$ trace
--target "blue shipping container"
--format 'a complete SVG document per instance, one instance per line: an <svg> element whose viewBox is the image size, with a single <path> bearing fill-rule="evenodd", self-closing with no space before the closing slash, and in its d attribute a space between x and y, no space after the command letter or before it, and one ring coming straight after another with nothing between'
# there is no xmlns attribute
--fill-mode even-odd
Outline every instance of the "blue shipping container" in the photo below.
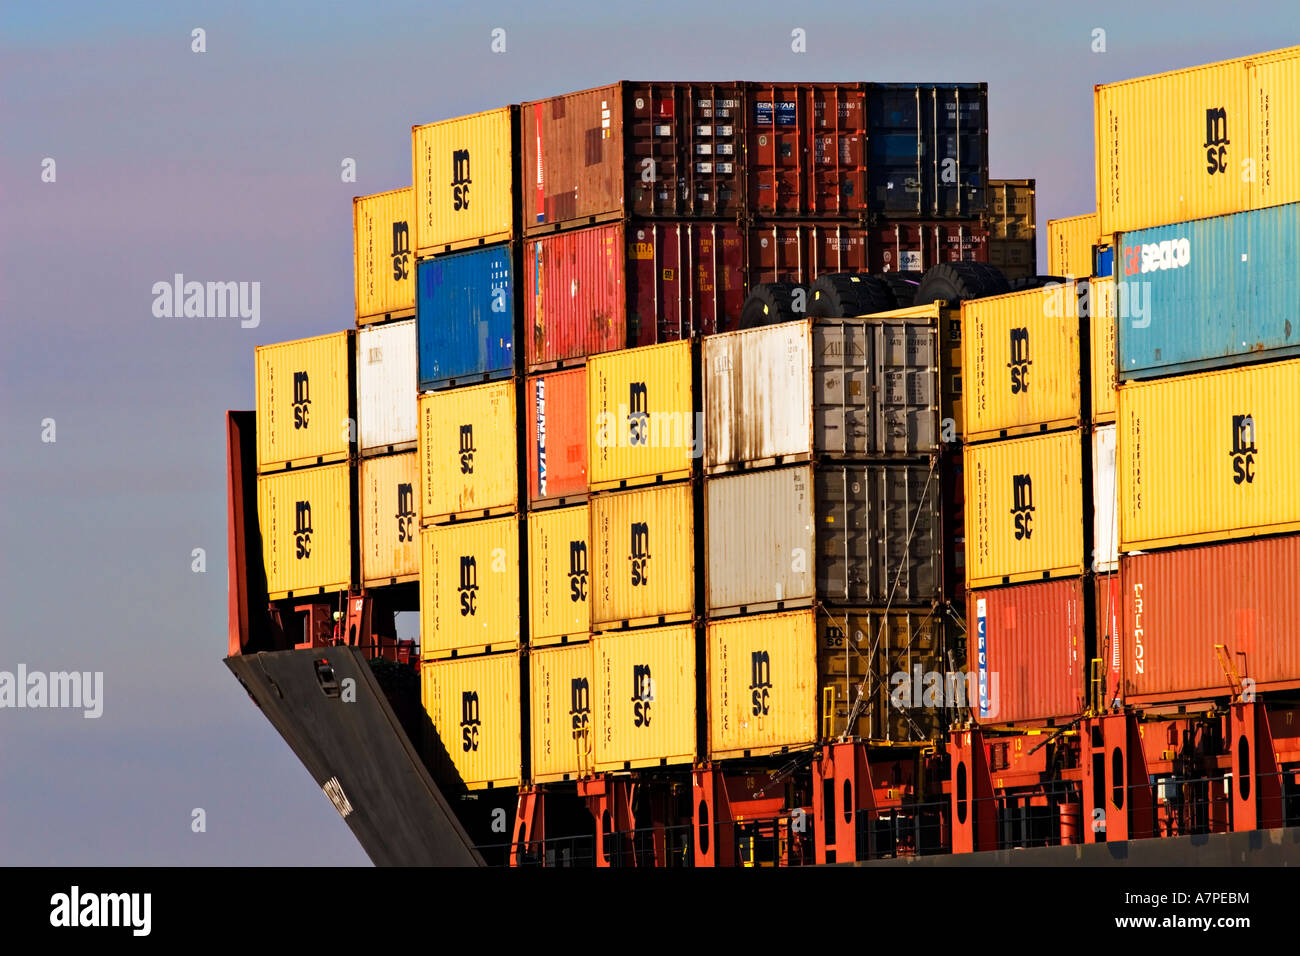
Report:
<svg viewBox="0 0 1300 956"><path fill-rule="evenodd" d="M512 375L514 371L515 270L511 243L420 261L417 266L417 319L419 362L419 388L423 391L454 387Z"/></svg>
<svg viewBox="0 0 1300 956"><path fill-rule="evenodd" d="M1273 360L1300 354L1300 207L1299 203L1123 233L1117 236L1115 270L1117 277L1117 348L1120 380L1156 377L1190 371L1227 367L1247 361Z"/></svg>

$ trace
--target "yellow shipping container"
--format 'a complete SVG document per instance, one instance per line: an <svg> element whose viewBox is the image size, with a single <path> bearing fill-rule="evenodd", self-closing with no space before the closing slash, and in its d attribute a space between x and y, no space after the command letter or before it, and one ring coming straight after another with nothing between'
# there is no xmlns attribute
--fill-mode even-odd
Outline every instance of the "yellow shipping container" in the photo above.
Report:
<svg viewBox="0 0 1300 956"><path fill-rule="evenodd" d="M514 239L516 228L514 219L518 107L507 107L412 128L412 151L417 255L422 258L472 246L485 245Z"/></svg>
<svg viewBox="0 0 1300 956"><path fill-rule="evenodd" d="M591 588L593 630L598 630L692 619L694 610L694 532L692 487L688 482L594 497L590 503L592 549L595 563Z"/></svg>
<svg viewBox="0 0 1300 956"><path fill-rule="evenodd" d="M1080 425L1082 421L1080 327L1075 282L963 302L961 307L963 374L966 389L964 435L968 442Z"/></svg>
<svg viewBox="0 0 1300 956"><path fill-rule="evenodd" d="M1090 333L1090 355L1091 421L1095 424L1115 422L1116 413L1116 286L1114 276L1091 279L1089 283Z"/></svg>
<svg viewBox="0 0 1300 956"><path fill-rule="evenodd" d="M471 790L518 785L521 779L521 735L520 658L518 652L425 664L421 668L422 703L447 755L467 787Z"/></svg>
<svg viewBox="0 0 1300 956"><path fill-rule="evenodd" d="M1080 574L1084 573L1083 511L1083 434L1077 430L969 446L964 452L966 560L968 586L974 588Z"/></svg>
<svg viewBox="0 0 1300 956"><path fill-rule="evenodd" d="M594 726L594 763L597 771L608 772L643 767L693 763L696 753L696 705L695 628L689 625L597 636L592 642L596 695Z"/></svg>
<svg viewBox="0 0 1300 956"><path fill-rule="evenodd" d="M595 672L592 645L585 643L537 649L529 652L531 778L534 783L572 779L593 772L592 726L594 707Z"/></svg>
<svg viewBox="0 0 1300 956"><path fill-rule="evenodd" d="M589 510L587 505L531 513L528 517L529 545L528 552L529 586L530 646L562 642L567 639L585 639L591 630L589 548Z"/></svg>
<svg viewBox="0 0 1300 956"><path fill-rule="evenodd" d="M1300 200L1300 136L1294 118L1300 114L1300 48L1296 47L1095 87L1096 177L1100 235L1238 212Z"/></svg>
<svg viewBox="0 0 1300 956"><path fill-rule="evenodd" d="M1300 469L1300 446L1294 438L1300 431L1300 361L1288 361L1129 384L1120 387L1117 443L1121 552L1300 530L1300 495L1295 494L1295 478Z"/></svg>
<svg viewBox="0 0 1300 956"><path fill-rule="evenodd" d="M414 195L413 189L408 187L373 195L354 198L354 284L357 321L358 325L413 315L415 310L415 258L411 235Z"/></svg>
<svg viewBox="0 0 1300 956"><path fill-rule="evenodd" d="M420 455L422 492L421 525L516 512L518 501L518 483L515 384L507 381L420 395L418 449Z"/></svg>
<svg viewBox="0 0 1300 956"><path fill-rule="evenodd" d="M708 751L711 758L755 756L809 747L817 741L818 698L817 637L814 609L709 622L706 629L708 705Z"/></svg>
<svg viewBox="0 0 1300 956"><path fill-rule="evenodd" d="M259 473L346 460L355 436L355 424L350 413L352 334L350 330L317 337L256 347L256 426Z"/></svg>
<svg viewBox="0 0 1300 956"><path fill-rule="evenodd" d="M502 651L520 646L519 546L519 520L509 517L427 529L421 532L421 647L424 658L429 659L487 651Z"/></svg>
<svg viewBox="0 0 1300 956"><path fill-rule="evenodd" d="M345 590L350 586L352 569L351 506L352 468L345 462L321 467L284 472L258 477L258 517L269 596L273 600Z"/></svg>
<svg viewBox="0 0 1300 956"><path fill-rule="evenodd" d="M359 504L360 508L361 574L364 587L377 587L417 579L420 568L417 505L419 489L417 455L413 452L365 459L359 466L360 482Z"/></svg>
<svg viewBox="0 0 1300 956"><path fill-rule="evenodd" d="M1093 275L1093 248L1098 239L1098 216L1094 213L1047 221L1048 274L1063 277L1083 278Z"/></svg>
<svg viewBox="0 0 1300 956"><path fill-rule="evenodd" d="M589 358L587 377L588 411L588 477L592 490L629 487L691 475L694 444L697 439L692 388L692 343L686 340L596 355Z"/></svg>

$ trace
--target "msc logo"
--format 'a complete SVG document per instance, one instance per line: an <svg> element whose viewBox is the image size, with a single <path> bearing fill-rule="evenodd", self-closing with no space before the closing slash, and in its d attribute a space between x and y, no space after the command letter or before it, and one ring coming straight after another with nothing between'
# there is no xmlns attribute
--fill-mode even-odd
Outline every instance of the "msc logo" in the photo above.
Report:
<svg viewBox="0 0 1300 956"><path fill-rule="evenodd" d="M309 394L309 380L307 371L294 372L293 381L293 397L294 429L303 429L308 428L310 399Z"/></svg>
<svg viewBox="0 0 1300 956"><path fill-rule="evenodd" d="M753 716L765 716L769 714L769 698L772 685L770 673L770 657L768 651L756 651L751 653L751 679L749 687L751 694L751 712Z"/></svg>
<svg viewBox="0 0 1300 956"><path fill-rule="evenodd" d="M1220 107L1206 110L1206 136L1203 146L1206 150L1207 173L1212 176L1217 173L1227 173L1227 148L1230 144L1226 109Z"/></svg>
<svg viewBox="0 0 1300 956"><path fill-rule="evenodd" d="M1007 365L1010 371L1011 387L1012 394L1019 394L1028 391L1028 372L1031 365L1029 335L1027 328L1011 328L1010 333L1010 360Z"/></svg>
<svg viewBox="0 0 1300 956"><path fill-rule="evenodd" d="M394 281L399 281L408 278L409 274L410 249L409 242L409 231L407 222L393 222L392 227L392 250L391 255Z"/></svg>
<svg viewBox="0 0 1300 956"><path fill-rule="evenodd" d="M309 501L297 501L295 505L295 544L296 548L295 557L299 559L310 558L311 538L313 530L312 525L311 506Z"/></svg>
<svg viewBox="0 0 1300 956"><path fill-rule="evenodd" d="M569 713L573 740L585 739L588 732L590 716L590 694L588 678L572 678L571 683L571 696Z"/></svg>
<svg viewBox="0 0 1300 956"><path fill-rule="evenodd" d="M414 520L415 516L414 506L413 483L398 483L397 492L398 505L396 514L399 542L406 542L415 540Z"/></svg>
<svg viewBox="0 0 1300 956"><path fill-rule="evenodd" d="M633 522L631 526L631 547L629 559L631 563L631 586L639 587L648 585L647 573L650 556L648 551L649 539L648 524L644 522Z"/></svg>
<svg viewBox="0 0 1300 956"><path fill-rule="evenodd" d="M461 720L462 752L478 751L479 747L481 722L480 718L479 697L476 691L462 691L462 715Z"/></svg>
<svg viewBox="0 0 1300 956"><path fill-rule="evenodd" d="M1014 522L1016 540L1026 540L1031 538L1033 530L1032 526L1034 507L1032 501L1032 480L1028 474L1012 476L1013 505L1011 512Z"/></svg>
<svg viewBox="0 0 1300 956"><path fill-rule="evenodd" d="M637 664L633 666L633 711L635 727L648 727L651 721L651 706L654 700L654 682L649 665Z"/></svg>
<svg viewBox="0 0 1300 956"><path fill-rule="evenodd" d="M1234 415L1232 421L1232 446L1230 454L1232 458L1233 480L1235 484L1253 483L1255 456L1257 455L1255 422L1251 414Z"/></svg>
<svg viewBox="0 0 1300 956"><path fill-rule="evenodd" d="M460 598L460 616L476 616L476 600L478 589L476 559L472 556L461 555L459 560L460 576L458 591Z"/></svg>
<svg viewBox="0 0 1300 956"><path fill-rule="evenodd" d="M459 425L459 447L460 473L466 475L472 475L474 471L474 457L475 451L472 424Z"/></svg>
<svg viewBox="0 0 1300 956"><path fill-rule="evenodd" d="M569 541L569 568L570 598L572 602L586 601L588 572L587 557L587 545L585 541Z"/></svg>
<svg viewBox="0 0 1300 956"><path fill-rule="evenodd" d="M629 446L645 446L648 442L649 421L648 402L648 392L646 384L642 382L631 382L629 388L629 410L628 414Z"/></svg>
<svg viewBox="0 0 1300 956"><path fill-rule="evenodd" d="M453 150L452 158L453 176L451 185L454 211L467 210L470 200L470 188L472 181L470 175L470 154L468 149Z"/></svg>

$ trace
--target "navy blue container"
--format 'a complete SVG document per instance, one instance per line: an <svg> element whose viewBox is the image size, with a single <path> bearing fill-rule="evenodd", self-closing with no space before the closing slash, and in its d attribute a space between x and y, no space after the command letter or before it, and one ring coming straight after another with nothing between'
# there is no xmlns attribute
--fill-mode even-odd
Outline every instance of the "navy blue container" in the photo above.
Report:
<svg viewBox="0 0 1300 956"><path fill-rule="evenodd" d="M513 375L515 367L514 329L515 319L515 267L511 243L419 261L417 268L418 379L421 392L466 385Z"/></svg>

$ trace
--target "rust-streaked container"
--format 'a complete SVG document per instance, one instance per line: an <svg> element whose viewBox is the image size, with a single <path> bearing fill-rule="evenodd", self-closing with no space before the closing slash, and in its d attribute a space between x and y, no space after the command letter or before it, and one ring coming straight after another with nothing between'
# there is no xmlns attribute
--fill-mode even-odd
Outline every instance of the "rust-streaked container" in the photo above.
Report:
<svg viewBox="0 0 1300 956"><path fill-rule="evenodd" d="M1292 535L1126 556L1121 559L1123 638L1123 683L1125 703L1136 704L1229 697L1232 690L1216 645L1222 645L1225 659L1241 678L1252 680L1254 693L1300 688L1300 550L1300 537Z"/></svg>
<svg viewBox="0 0 1300 956"><path fill-rule="evenodd" d="M588 493L587 472L587 371L584 367L529 376L524 384L528 433L527 440L528 494L530 509L569 505L585 501Z"/></svg>
<svg viewBox="0 0 1300 956"><path fill-rule="evenodd" d="M360 560L362 582L365 587L378 587L417 579L420 571L419 522L418 516L419 472L417 453L413 452L364 459L359 467L360 536L361 546Z"/></svg>
<svg viewBox="0 0 1300 956"><path fill-rule="evenodd" d="M696 630L692 624L678 626L595 636L591 644L594 667L595 694L594 737L594 764L597 771L614 772L628 769L693 763L696 753Z"/></svg>
<svg viewBox="0 0 1300 956"><path fill-rule="evenodd" d="M353 332L344 331L322 336L255 347L258 473L329 463L346 459L351 452L355 429L352 413L351 386L353 375Z"/></svg>
<svg viewBox="0 0 1300 956"><path fill-rule="evenodd" d="M868 271L872 273L893 272L914 272L919 282L920 274L937 264L968 261L979 262L992 262L994 244L985 225L976 221L904 221L894 220L879 224L868 231Z"/></svg>
<svg viewBox="0 0 1300 956"><path fill-rule="evenodd" d="M1083 421L1080 325L1074 281L963 302L961 306L964 428L964 438L971 442L1079 426Z"/></svg>
<svg viewBox="0 0 1300 956"><path fill-rule="evenodd" d="M445 752L465 786L471 790L519 785L521 777L521 678L519 653L509 653L451 661L424 663L420 670L422 702Z"/></svg>
<svg viewBox="0 0 1300 956"><path fill-rule="evenodd" d="M1048 274L1061 277L1085 278L1093 274L1093 253L1099 237L1097 214L1091 213L1047 221Z"/></svg>
<svg viewBox="0 0 1300 956"><path fill-rule="evenodd" d="M594 772L593 725L595 705L595 664L591 643L584 642L568 646L533 649L528 654L530 697L529 701L530 765L532 782L537 783L570 780Z"/></svg>
<svg viewBox="0 0 1300 956"><path fill-rule="evenodd" d="M354 198L354 288L357 325L415 315L415 256L411 234L414 209L414 194L411 187Z"/></svg>
<svg viewBox="0 0 1300 956"><path fill-rule="evenodd" d="M1300 499L1294 484L1300 465L1300 359L1149 381L1126 383L1118 392L1119 549L1124 552L1300 530Z"/></svg>
<svg viewBox="0 0 1300 956"><path fill-rule="evenodd" d="M922 272L936 264L963 261L989 262L990 248L987 227L978 221L892 220L871 227L830 221L795 223L775 220L756 223L748 232L749 283L791 282L808 286L821 274L836 272Z"/></svg>
<svg viewBox="0 0 1300 956"><path fill-rule="evenodd" d="M964 450L965 506L965 555L968 587L977 588L1083 574L1085 569L1084 498L1084 436L1078 429L1056 433L967 446Z"/></svg>
<svg viewBox="0 0 1300 956"><path fill-rule="evenodd" d="M1115 422L1117 378L1116 345L1116 282L1113 276L1089 279L1088 297L1089 305L1091 420L1095 423Z"/></svg>
<svg viewBox="0 0 1300 956"><path fill-rule="evenodd" d="M818 740L817 663L816 623L812 609L711 622L706 627L708 707L708 753L712 759L747 757L809 748Z"/></svg>
<svg viewBox="0 0 1300 956"><path fill-rule="evenodd" d="M425 660L484 652L499 652L520 646L520 527L518 517L510 517L423 529L421 533L420 621L422 654Z"/></svg>
<svg viewBox="0 0 1300 956"><path fill-rule="evenodd" d="M519 137L517 105L411 128L416 254L421 258L472 247L506 241L515 237L515 181Z"/></svg>
<svg viewBox="0 0 1300 956"><path fill-rule="evenodd" d="M687 340L593 356L587 367L588 484L592 490L620 489L690 477L696 449L703 436L697 434L692 373L693 344Z"/></svg>
<svg viewBox="0 0 1300 956"><path fill-rule="evenodd" d="M975 698L969 701L970 715L984 725L1069 722L1084 712L1090 654L1086 604L1091 583L1080 577L981 590L970 594L967 601L968 619L974 624L968 639L968 671L976 670Z"/></svg>
<svg viewBox="0 0 1300 956"><path fill-rule="evenodd" d="M421 467L421 522L423 526L516 512L518 504L518 485L515 383L507 381L420 395L419 402L419 452Z"/></svg>
<svg viewBox="0 0 1300 956"><path fill-rule="evenodd" d="M694 524L692 486L687 482L594 496L590 502L592 562L591 601L593 630L600 631L689 620L694 615Z"/></svg>
<svg viewBox="0 0 1300 956"><path fill-rule="evenodd" d="M535 646L587 639L591 629L589 547L590 522L588 506L580 505L575 507L547 510L530 514L527 519L529 538L528 558L529 584L530 645Z"/></svg>
<svg viewBox="0 0 1300 956"><path fill-rule="evenodd" d="M270 599L309 596L348 589L352 575L352 531L351 508L353 471L346 462L258 477L258 517L262 543L262 555Z"/></svg>

